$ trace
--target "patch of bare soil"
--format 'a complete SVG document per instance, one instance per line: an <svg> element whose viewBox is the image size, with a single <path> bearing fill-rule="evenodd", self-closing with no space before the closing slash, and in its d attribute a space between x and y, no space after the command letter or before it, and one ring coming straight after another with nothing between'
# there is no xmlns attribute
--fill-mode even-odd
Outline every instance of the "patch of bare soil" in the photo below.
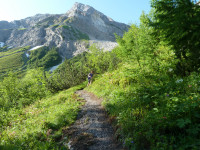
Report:
<svg viewBox="0 0 200 150"><path fill-rule="evenodd" d="M72 126L65 131L70 137L70 141L68 145L69 145L70 150L123 150L123 147L118 143L117 142L114 137L114 131L111 125L108 120L108 118L105 111L102 107L101 104L102 100L97 98L96 96L86 91L82 90L76 92L81 98L85 99L86 102L82 109L79 113L77 120Z"/></svg>

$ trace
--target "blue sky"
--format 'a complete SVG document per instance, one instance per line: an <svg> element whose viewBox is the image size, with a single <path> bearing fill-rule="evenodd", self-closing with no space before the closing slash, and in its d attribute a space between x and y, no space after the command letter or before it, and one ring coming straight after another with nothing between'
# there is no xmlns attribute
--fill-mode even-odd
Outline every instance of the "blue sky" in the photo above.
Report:
<svg viewBox="0 0 200 150"><path fill-rule="evenodd" d="M110 17L116 21L121 22L128 24L133 23L139 23L139 18L143 10L147 14L150 10L150 0L0 0L0 20L6 20L8 21L17 20L32 16L39 13L42 14L46 13L53 14L60 14L65 13L72 7L75 2L78 2L89 5L93 7L99 11Z"/></svg>

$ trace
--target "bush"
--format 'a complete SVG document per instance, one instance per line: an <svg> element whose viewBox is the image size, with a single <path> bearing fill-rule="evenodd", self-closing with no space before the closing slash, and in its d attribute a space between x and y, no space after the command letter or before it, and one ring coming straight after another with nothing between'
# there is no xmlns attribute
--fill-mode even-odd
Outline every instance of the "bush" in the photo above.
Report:
<svg viewBox="0 0 200 150"><path fill-rule="evenodd" d="M104 51L99 49L94 45L90 47L90 52L85 52L68 60L66 60L50 75L46 74L47 87L53 92L57 92L57 91L69 88L80 84L86 80L87 78L88 73L92 70L93 70L95 74L101 74L109 70L113 70L118 67L117 66L120 60L116 57L115 53L109 52L102 52Z"/></svg>
<svg viewBox="0 0 200 150"><path fill-rule="evenodd" d="M44 67L45 69L49 69L49 68L58 64L62 61L62 59L58 52L56 48L52 48L50 49L47 47L42 47L36 50L30 51L30 58L28 62L28 67L31 68Z"/></svg>
<svg viewBox="0 0 200 150"><path fill-rule="evenodd" d="M45 82L43 75L43 71L41 69L39 70L31 70L27 71L26 76L21 79L17 78L17 75L13 73L11 73L6 77L5 77L1 83L0 88L0 96L1 94L0 102L0 106L6 110L11 108L14 107L22 107L30 104L37 100L47 96L51 93L47 90Z"/></svg>
<svg viewBox="0 0 200 150"><path fill-rule="evenodd" d="M24 108L13 108L8 111L0 109L0 126L1 124L0 133L0 149L44 149L67 149L68 138L66 136L64 132L67 127L74 122L80 107L84 103L73 93L79 89L83 87L81 85L56 94L51 97L35 101L33 104Z"/></svg>
<svg viewBox="0 0 200 150"><path fill-rule="evenodd" d="M195 150L200 148L200 134L199 117L200 111L199 107L200 103L199 98L199 72L194 72L189 75L191 76L181 77L176 74L175 73L177 61L173 48L169 46L158 37L154 37L152 28L145 23L146 19L145 15L141 16L143 21L140 26L132 25L128 32L121 38L117 39L119 46L114 51L121 61L119 67L114 71L110 71L105 73L94 81L92 85L86 89L105 99L104 100L103 104L111 116L116 119L117 129L117 133L124 144L127 148L132 149L191 149Z"/></svg>

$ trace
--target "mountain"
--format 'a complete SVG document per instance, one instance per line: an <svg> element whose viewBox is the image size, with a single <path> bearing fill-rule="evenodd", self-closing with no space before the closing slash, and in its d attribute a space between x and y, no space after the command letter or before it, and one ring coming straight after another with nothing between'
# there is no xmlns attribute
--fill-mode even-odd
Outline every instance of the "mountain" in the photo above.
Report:
<svg viewBox="0 0 200 150"><path fill-rule="evenodd" d="M60 55L64 57L69 58L76 54L80 53L86 50L91 45L95 42L98 47L110 50L118 44L115 41L115 33L120 36L122 36L124 32L128 30L129 26L125 24L117 22L106 16L102 13L94 9L93 7L79 3L75 3L73 7L65 14L38 14L32 17L29 17L24 19L11 22L4 21L0 21L0 42L4 42L8 46L17 47L28 46L34 47L39 45L43 45L53 47L58 47Z"/></svg>

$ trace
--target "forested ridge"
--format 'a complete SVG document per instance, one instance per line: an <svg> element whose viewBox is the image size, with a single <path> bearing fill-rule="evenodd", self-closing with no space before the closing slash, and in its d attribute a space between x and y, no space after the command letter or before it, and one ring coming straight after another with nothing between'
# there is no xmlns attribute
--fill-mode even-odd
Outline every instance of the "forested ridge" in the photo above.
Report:
<svg viewBox="0 0 200 150"><path fill-rule="evenodd" d="M67 149L68 136L64 132L66 128L75 121L77 113L85 102L74 94L76 90L84 88L89 91L104 99L102 104L108 113L116 131L116 136L125 148L132 150L152 149L174 150L172 149L188 150L186 149L195 150L200 149L200 75L199 71L200 45L200 6L196 1L188 0L151 0L152 9L150 13L141 15L139 25L132 24L128 32L124 33L123 37L115 36L119 45L110 52L105 52L93 45L89 48L90 52L85 52L65 61L52 73L45 71L45 68L41 68L38 64L46 63L48 59L46 58L41 61L37 58L37 63L30 63L28 68L25 73L8 72L0 82L0 123L2 128L0 130L0 148L5 149ZM86 79L88 74L92 69L94 72L94 81L89 87L85 87L87 83ZM49 55L54 55L55 51L53 51Z"/></svg>

